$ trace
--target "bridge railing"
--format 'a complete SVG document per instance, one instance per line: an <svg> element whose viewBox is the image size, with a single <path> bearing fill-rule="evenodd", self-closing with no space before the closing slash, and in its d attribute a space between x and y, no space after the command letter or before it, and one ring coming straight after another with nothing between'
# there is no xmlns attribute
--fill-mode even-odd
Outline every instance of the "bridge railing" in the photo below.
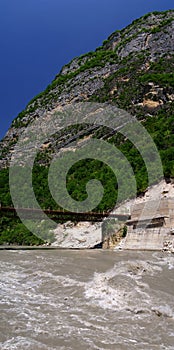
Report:
<svg viewBox="0 0 174 350"><path fill-rule="evenodd" d="M117 219L121 221L124 221L130 219L129 215L123 214L117 214L113 212L109 211L97 212L73 212L62 210L42 209L43 212L49 216L57 218L60 217L64 217L80 219L80 218L84 219L85 217L86 221L92 221L90 220L96 221L93 219L101 220L108 217ZM21 213L26 215L26 217L30 218L35 218L41 213L40 209L34 208L17 208L18 212L22 212ZM5 207L1 205L0 206L0 211L6 213L12 213L15 215L17 215L16 209L13 207Z"/></svg>

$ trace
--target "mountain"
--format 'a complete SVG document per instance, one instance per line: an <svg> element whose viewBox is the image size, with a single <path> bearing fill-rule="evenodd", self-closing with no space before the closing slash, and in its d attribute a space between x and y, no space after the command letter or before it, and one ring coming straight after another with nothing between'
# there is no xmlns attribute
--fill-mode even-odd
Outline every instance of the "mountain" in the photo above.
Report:
<svg viewBox="0 0 174 350"><path fill-rule="evenodd" d="M150 13L134 21L124 29L113 33L94 51L75 58L63 67L60 72L46 89L30 101L24 110L14 120L4 139L0 143L0 201L4 207L13 205L10 195L8 181L8 169L11 157L13 154L15 145L27 126L31 125L34 120L41 120L59 107L87 101L113 105L128 112L139 120L152 137L158 149L162 161L165 178L169 181L174 177L174 160L173 155L174 147L174 58L174 10ZM87 124L82 120L81 125L72 125L56 133L41 147L36 157L33 169L33 185L38 202L42 208L58 208L49 191L47 180L50 161L59 150L67 147L74 141L81 141L88 137L103 139L116 146L126 156L134 171L137 183L138 193L142 193L146 188L148 184L147 172L144 162L135 146L118 132L113 133L109 127L96 126ZM113 207L117 197L117 182L111 169L100 161L88 159L79 162L70 169L67 178L67 187L72 197L77 200L83 200L87 197L85 185L90 179L96 178L101 181L104 187L104 195L101 203L97 206L97 210L109 210ZM0 243L7 241L7 233L16 225L3 216L1 220L2 233ZM21 222L17 222L18 231L24 232L19 226ZM22 239L25 244L28 230Z"/></svg>

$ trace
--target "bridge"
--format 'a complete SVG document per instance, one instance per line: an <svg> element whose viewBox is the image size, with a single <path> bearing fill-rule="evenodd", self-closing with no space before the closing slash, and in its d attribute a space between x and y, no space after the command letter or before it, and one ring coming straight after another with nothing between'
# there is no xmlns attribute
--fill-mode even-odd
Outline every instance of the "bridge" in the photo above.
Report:
<svg viewBox="0 0 174 350"><path fill-rule="evenodd" d="M124 214L118 214L107 211L99 212L73 212L62 210L58 210L44 209L40 210L35 208L17 208L18 213L21 213L24 218L25 216L25 219L38 219L41 217L41 213L44 212L48 217L49 218L55 221L69 221L67 220L79 222L80 221L93 221L91 222L101 221L105 218L109 217L110 218L114 218L120 221L125 221L131 218L129 217L131 216ZM18 215L15 208L13 207L6 207L0 206L0 213L17 217Z"/></svg>

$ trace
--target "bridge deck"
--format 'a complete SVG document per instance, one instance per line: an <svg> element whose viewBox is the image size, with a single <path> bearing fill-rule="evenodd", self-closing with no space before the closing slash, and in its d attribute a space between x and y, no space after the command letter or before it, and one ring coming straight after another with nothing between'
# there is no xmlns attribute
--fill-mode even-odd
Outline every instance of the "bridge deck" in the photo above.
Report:
<svg viewBox="0 0 174 350"><path fill-rule="evenodd" d="M43 210L32 208L18 208L17 211L26 216L26 218L39 218L39 215L43 212L49 216L51 218L56 220L56 219L64 217L68 217L69 221L72 218L81 221L79 220L92 221L99 220L99 221L107 217L114 218L115 218L121 221L125 221L129 219L129 215L112 213L113 212L72 212L60 210L43 209ZM0 206L0 211L5 213L7 213L5 214L12 213L17 216L16 208L12 207L4 207Z"/></svg>

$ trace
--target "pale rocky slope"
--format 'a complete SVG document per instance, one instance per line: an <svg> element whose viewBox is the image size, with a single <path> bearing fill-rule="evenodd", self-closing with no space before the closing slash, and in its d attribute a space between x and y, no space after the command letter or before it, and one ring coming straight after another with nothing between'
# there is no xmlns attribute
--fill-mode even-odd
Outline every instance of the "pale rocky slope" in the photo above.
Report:
<svg viewBox="0 0 174 350"><path fill-rule="evenodd" d="M86 222L80 222L76 225L71 222L68 222L64 224L59 224L54 232L55 237L55 241L51 246L63 248L73 248L77 249L91 248L107 241L107 244L103 244L104 248L119 249L138 249L163 250L161 249L170 250L174 250L174 219L173 221L173 226L169 227L166 232L161 232L161 237L159 237L159 233L156 229L150 230L150 239L147 239L148 233L147 228L145 234L139 239L128 232L127 237L122 240L120 229L124 226L123 222L117 223L117 229L113 235L109 235L105 237L102 227L102 223L93 224ZM174 201L174 183L167 183L163 179L159 184L149 187L143 196L127 201L115 209L113 212L119 214L134 215L135 208L141 208L142 204L153 202L155 201L159 203L164 200L171 199Z"/></svg>
<svg viewBox="0 0 174 350"><path fill-rule="evenodd" d="M95 101L96 97L100 101L106 100L111 104L115 97L115 102L118 107L127 109L132 114L140 113L143 115L150 113L154 114L157 110L174 101L174 94L171 88L167 88L161 84L148 83L143 88L140 84L136 89L139 90L138 96L132 96L123 104L120 96L125 82L130 83L130 92L131 88L132 73L126 73L128 66L132 65L135 76L148 72L150 62L157 62L160 57L170 61L174 54L174 11L148 14L135 21L124 29L114 32L95 52L91 52L76 58L64 66L53 82L49 85L45 91L37 96L27 105L26 109L15 118L11 127L4 138L0 143L0 168L7 166L15 144L27 125L31 124L36 118L41 118L59 106L64 106L71 103L86 101ZM59 146L64 147L64 143L62 135L57 135L57 142L59 142ZM66 144L71 141L70 135L67 135ZM53 137L50 142L56 147L56 143ZM75 135L78 130L72 130L71 134ZM84 135L90 132L90 130L84 130Z"/></svg>
<svg viewBox="0 0 174 350"><path fill-rule="evenodd" d="M147 14L120 31L114 32L95 52L91 52L76 58L64 66L53 82L40 94L30 101L25 110L18 115L14 120L11 127L4 138L0 143L0 169L8 168L15 144L24 131L34 120L46 118L60 107L73 103L87 101L112 104L134 115L142 122L151 119L152 122L161 118L162 114L169 119L174 109L174 89L172 77L174 65L174 10L164 12ZM104 130L93 125L84 125L80 130L73 125L69 130L65 130L51 137L40 151L43 155L37 164L47 166L57 152L64 149L74 140L83 140L87 137L97 137L102 139L109 140L111 130ZM91 247L96 244L100 243L102 235L101 228L81 225L74 228L59 226L55 232L57 237L55 244L68 247ZM148 190L143 197L136 199L136 205L155 198L169 196L173 198L173 183L167 184L163 182ZM117 211L131 213L133 209L133 201L128 201L118 208ZM166 129L162 131L166 135L164 151L168 148L166 140L173 130ZM25 151L26 159L31 150L26 147ZM166 76L162 78L164 67ZM159 138L155 140L161 146ZM150 78L155 75L154 80Z"/></svg>

